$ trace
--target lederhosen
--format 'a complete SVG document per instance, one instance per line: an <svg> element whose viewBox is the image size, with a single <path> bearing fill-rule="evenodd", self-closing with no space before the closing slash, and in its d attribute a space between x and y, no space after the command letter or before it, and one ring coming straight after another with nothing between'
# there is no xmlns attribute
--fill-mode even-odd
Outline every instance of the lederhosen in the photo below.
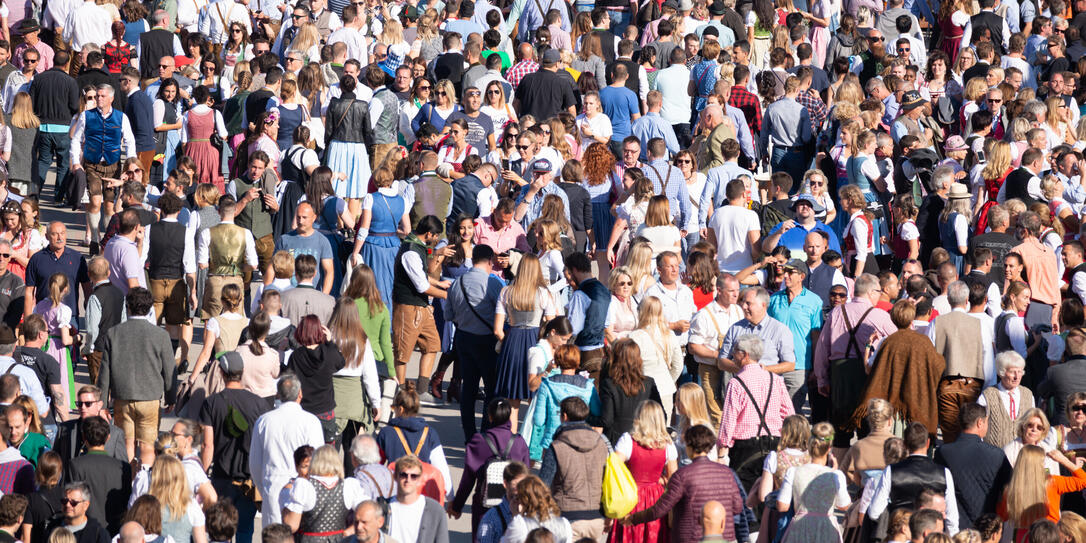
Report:
<svg viewBox="0 0 1086 543"><path fill-rule="evenodd" d="M764 459L772 451L778 450L779 436L773 436L766 422L766 417L773 395L774 379L778 377L770 372L770 383L769 392L760 409L756 400L750 389L739 376L735 376L731 381L738 382L745 392L759 418L759 425L755 437L735 441L729 452L730 466L737 474L745 488L750 488L754 482L762 472Z"/></svg>
<svg viewBox="0 0 1086 543"><path fill-rule="evenodd" d="M862 397L867 380L864 356L865 352L860 346L856 337L857 331L874 307L868 307L854 327L849 318L846 310L843 305L841 309L846 326L848 342L844 359L830 360L830 381L831 421L834 425L837 433L851 433L851 419ZM855 356L849 355L855 352Z"/></svg>

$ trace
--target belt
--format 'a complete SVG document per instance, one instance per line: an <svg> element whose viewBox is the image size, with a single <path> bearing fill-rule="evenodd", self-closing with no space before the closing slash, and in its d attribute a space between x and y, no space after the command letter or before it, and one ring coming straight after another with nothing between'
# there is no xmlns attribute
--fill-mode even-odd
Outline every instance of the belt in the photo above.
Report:
<svg viewBox="0 0 1086 543"><path fill-rule="evenodd" d="M71 127L68 125L45 123L40 125L39 130L46 133L63 133L68 132Z"/></svg>
<svg viewBox="0 0 1086 543"><path fill-rule="evenodd" d="M377 233L373 232L368 233L368 237L393 237L398 236L398 232L381 232Z"/></svg>
<svg viewBox="0 0 1086 543"><path fill-rule="evenodd" d="M343 534L346 530L335 530L337 531L315 532L303 532L299 534L303 536L318 537L323 537Z"/></svg>
<svg viewBox="0 0 1086 543"><path fill-rule="evenodd" d="M787 146L775 145L774 148L779 149L790 151L800 151L805 150L805 146Z"/></svg>

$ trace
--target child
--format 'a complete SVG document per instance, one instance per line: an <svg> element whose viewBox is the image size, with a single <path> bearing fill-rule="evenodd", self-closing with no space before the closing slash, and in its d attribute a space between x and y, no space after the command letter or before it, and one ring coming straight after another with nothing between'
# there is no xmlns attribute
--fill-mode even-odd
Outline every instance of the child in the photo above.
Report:
<svg viewBox="0 0 1086 543"><path fill-rule="evenodd" d="M786 472L790 468L807 464L810 460L810 456L805 450L811 434L809 422L801 415L793 415L786 418L782 423L781 437L777 451L771 451L764 460L763 473L757 485L758 491L752 492L748 498L748 505L754 507L760 502L765 502L767 506L763 518L758 542L774 541L774 533L783 533L791 517L791 513L783 514L776 512L776 492L780 487Z"/></svg>
<svg viewBox="0 0 1086 543"><path fill-rule="evenodd" d="M206 524L208 540L212 543L229 543L233 540L238 527L238 510L228 501L219 501L210 507L206 513Z"/></svg>
<svg viewBox="0 0 1086 543"><path fill-rule="evenodd" d="M893 251L895 258L900 261L919 258L919 231L915 222L918 212L912 193L906 193L896 197L893 208L893 217L895 221Z"/></svg>
<svg viewBox="0 0 1086 543"><path fill-rule="evenodd" d="M47 281L48 295L35 305L33 312L43 317L46 323L49 335L47 353L58 361L60 365L62 396L62 406L66 405L69 410L75 411L75 386L74 363L71 354L71 348L77 336L71 326L74 311L62 302L71 290L68 277L62 273L55 273Z"/></svg>

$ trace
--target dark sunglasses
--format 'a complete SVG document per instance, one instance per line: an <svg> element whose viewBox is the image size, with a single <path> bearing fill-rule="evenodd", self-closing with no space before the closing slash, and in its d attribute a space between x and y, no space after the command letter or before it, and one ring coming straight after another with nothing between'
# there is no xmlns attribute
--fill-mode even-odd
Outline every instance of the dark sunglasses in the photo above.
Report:
<svg viewBox="0 0 1086 543"><path fill-rule="evenodd" d="M402 479L412 480L417 480L422 477L422 473L408 473L405 472L397 474L397 478Z"/></svg>
<svg viewBox="0 0 1086 543"><path fill-rule="evenodd" d="M418 90L429 90L433 87L430 85L420 85L418 88Z"/></svg>
<svg viewBox="0 0 1086 543"><path fill-rule="evenodd" d="M23 61L26 63L36 63L40 60L36 58L30 59L32 58L28 58Z"/></svg>
<svg viewBox="0 0 1086 543"><path fill-rule="evenodd" d="M502 91L497 89L492 89L487 91L488 96L489 95L498 95L502 94Z"/></svg>
<svg viewBox="0 0 1086 543"><path fill-rule="evenodd" d="M883 38L881 37L868 37L867 40L870 41L875 42L879 42L883 41Z"/></svg>
<svg viewBox="0 0 1086 543"><path fill-rule="evenodd" d="M173 68L173 66L162 64L161 63L158 67L161 69Z"/></svg>
<svg viewBox="0 0 1086 543"><path fill-rule="evenodd" d="M78 500L66 499L62 502L74 507L78 505L84 501L82 500Z"/></svg>
<svg viewBox="0 0 1086 543"><path fill-rule="evenodd" d="M291 18L298 19L306 17L306 14L301 14L293 13Z"/></svg>
<svg viewBox="0 0 1086 543"><path fill-rule="evenodd" d="M516 145L515 148L522 151L525 150L526 150L531 146L529 145Z"/></svg>
<svg viewBox="0 0 1086 543"><path fill-rule="evenodd" d="M832 298L845 298L847 295L844 293L831 293L828 295Z"/></svg>
<svg viewBox="0 0 1086 543"><path fill-rule="evenodd" d="M88 407L92 406L97 403L98 403L99 400L95 400L93 401L76 401L75 403L77 407Z"/></svg>
<svg viewBox="0 0 1086 543"><path fill-rule="evenodd" d="M1080 404L1072 407L1071 410L1074 412L1082 413L1086 413L1086 404Z"/></svg>
<svg viewBox="0 0 1086 543"><path fill-rule="evenodd" d="M435 93L439 96L445 96L447 95L446 91L442 90L439 90Z"/></svg>
<svg viewBox="0 0 1086 543"><path fill-rule="evenodd" d="M0 253L0 258L9 258L11 257L11 253Z"/></svg>

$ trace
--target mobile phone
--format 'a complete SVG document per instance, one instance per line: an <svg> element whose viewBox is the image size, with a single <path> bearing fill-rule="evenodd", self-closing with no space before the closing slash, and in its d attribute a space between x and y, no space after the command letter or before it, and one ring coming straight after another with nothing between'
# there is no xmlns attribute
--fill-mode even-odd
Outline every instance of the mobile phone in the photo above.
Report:
<svg viewBox="0 0 1086 543"><path fill-rule="evenodd" d="M509 160L507 159L502 159L501 162L501 167L504 171L509 169Z"/></svg>
<svg viewBox="0 0 1086 543"><path fill-rule="evenodd" d="M974 154L976 154L976 158L978 163L981 163L986 162L986 156L984 151L983 150L979 150Z"/></svg>

